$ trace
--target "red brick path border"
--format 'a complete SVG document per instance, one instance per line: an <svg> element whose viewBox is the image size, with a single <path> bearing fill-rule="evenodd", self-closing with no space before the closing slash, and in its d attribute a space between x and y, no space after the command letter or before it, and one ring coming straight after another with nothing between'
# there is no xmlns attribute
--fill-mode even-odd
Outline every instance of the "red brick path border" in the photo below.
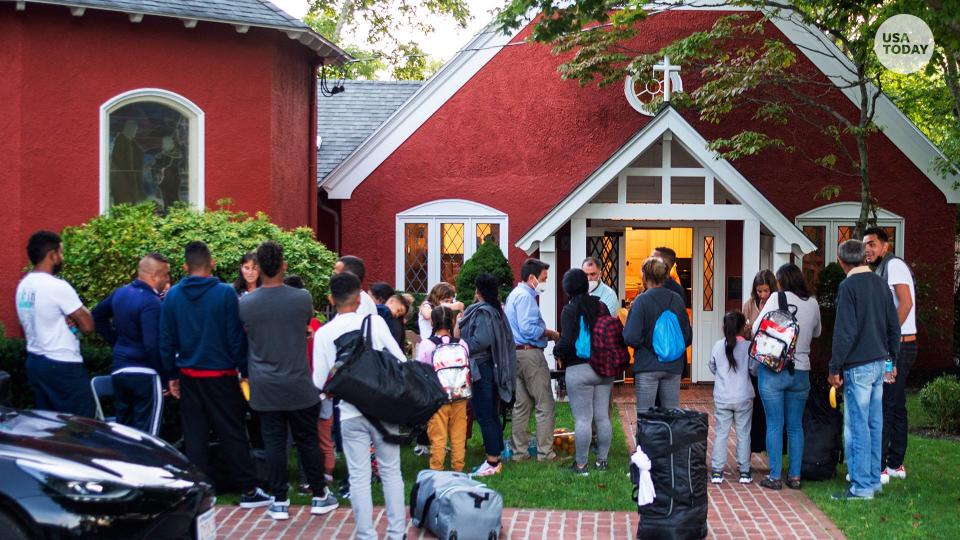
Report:
<svg viewBox="0 0 960 540"><path fill-rule="evenodd" d="M779 492L763 489L756 484L742 485L736 482L736 477L730 477L722 486L709 485L708 538L717 540L752 539L809 539L844 538L841 532L802 492L785 489ZM636 512L591 512L530 509L504 509L502 538L509 540L572 540L576 539L629 540L635 538L639 519ZM313 518L306 507L290 507L291 520L276 523L266 516L263 509L243 510L233 506L222 506L217 508L218 538L233 540L345 540L353 538L353 521L349 508L341 508L327 516ZM635 448L635 402L632 385L616 388L614 400L619 406L621 422L631 451ZM694 387L681 391L683 407L710 413L710 440L707 450L712 449L713 431L713 415L712 386ZM754 454L752 461L756 482L769 471L764 455ZM382 508L375 508L375 523L380 536L386 533L386 517ZM433 538L430 534L410 526L407 532L409 540ZM734 440L728 441L728 469L735 470Z"/></svg>

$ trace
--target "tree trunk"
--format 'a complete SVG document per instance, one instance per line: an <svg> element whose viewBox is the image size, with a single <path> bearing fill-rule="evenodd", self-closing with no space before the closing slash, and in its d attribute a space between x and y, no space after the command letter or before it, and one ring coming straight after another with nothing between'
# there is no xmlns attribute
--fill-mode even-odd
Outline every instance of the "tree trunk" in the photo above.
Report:
<svg viewBox="0 0 960 540"><path fill-rule="evenodd" d="M330 38L334 43L339 43L341 32L347 21L353 15L354 4L352 0L344 0L337 18L333 34Z"/></svg>

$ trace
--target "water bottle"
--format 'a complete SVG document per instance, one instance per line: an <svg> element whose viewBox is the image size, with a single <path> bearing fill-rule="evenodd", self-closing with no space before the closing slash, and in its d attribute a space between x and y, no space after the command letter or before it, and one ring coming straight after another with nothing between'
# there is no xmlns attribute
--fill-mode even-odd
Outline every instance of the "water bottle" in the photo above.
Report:
<svg viewBox="0 0 960 540"><path fill-rule="evenodd" d="M512 458L513 453L512 444L505 440L504 443L504 448L501 453L501 459L508 461Z"/></svg>
<svg viewBox="0 0 960 540"><path fill-rule="evenodd" d="M528 453L532 459L538 457L538 443L536 439L530 438L528 445Z"/></svg>
<svg viewBox="0 0 960 540"><path fill-rule="evenodd" d="M894 366L892 358L887 358L885 362L883 379L884 377L884 383L889 384L895 382L895 378L893 372L893 368Z"/></svg>

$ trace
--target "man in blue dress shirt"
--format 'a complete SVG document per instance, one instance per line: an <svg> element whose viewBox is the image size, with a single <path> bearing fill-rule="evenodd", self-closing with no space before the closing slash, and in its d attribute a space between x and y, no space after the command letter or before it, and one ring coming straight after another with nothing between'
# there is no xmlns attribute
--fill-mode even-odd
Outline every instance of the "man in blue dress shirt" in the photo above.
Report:
<svg viewBox="0 0 960 540"><path fill-rule="evenodd" d="M504 311L512 330L517 350L517 381L515 395L515 403L512 415L512 442L514 450L513 460L518 461L530 458L527 451L529 436L527 429L528 420L532 409L536 408L536 428L538 452L537 456L540 461L550 460L556 457L552 449L555 420L554 409L555 405L549 370L544 352L548 340L556 340L560 337L556 331L547 329L538 305L537 296L546 292L549 264L534 258L525 260L521 268L521 280L507 298L504 307Z"/></svg>

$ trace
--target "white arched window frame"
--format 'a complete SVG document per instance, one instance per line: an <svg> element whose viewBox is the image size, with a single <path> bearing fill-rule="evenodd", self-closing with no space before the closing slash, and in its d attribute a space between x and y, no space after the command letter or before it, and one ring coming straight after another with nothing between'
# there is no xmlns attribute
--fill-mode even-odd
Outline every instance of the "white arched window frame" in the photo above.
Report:
<svg viewBox="0 0 960 540"><path fill-rule="evenodd" d="M110 158L110 115L122 107L139 102L149 102L162 104L175 110L189 119L188 180L189 203L201 211L204 207L204 158L205 154L204 129L204 111L190 100L176 93L167 90L155 88L143 88L122 93L105 102L100 108L100 128L99 205L101 214L106 213L110 205L109 180Z"/></svg>
<svg viewBox="0 0 960 540"><path fill-rule="evenodd" d="M797 216L795 224L819 247L822 242L823 249L806 255L803 259L804 274L810 279L817 275L826 265L837 261L837 247L843 237L855 227L860 210L860 203L852 202L840 202L822 206ZM894 228L894 234L890 236L894 244L894 254L903 258L905 243L905 221L903 217L882 208L877 210L877 227ZM822 233L822 239L814 237Z"/></svg>
<svg viewBox="0 0 960 540"><path fill-rule="evenodd" d="M445 199L428 202L398 213L396 217L396 231L395 284L397 289L412 292L426 292L435 284L442 281L442 267L444 263L444 250L450 247L450 239L444 240L444 232L450 233L453 229L462 231L462 262L468 260L475 252L481 241L477 236L480 232L491 233L490 225L497 229L497 240L502 251L506 254L508 243L508 219L507 214L482 204L460 199ZM407 274L410 269L408 263L408 250L416 248L408 243L408 230L425 232L426 256L426 280L415 280L419 286L408 287Z"/></svg>

